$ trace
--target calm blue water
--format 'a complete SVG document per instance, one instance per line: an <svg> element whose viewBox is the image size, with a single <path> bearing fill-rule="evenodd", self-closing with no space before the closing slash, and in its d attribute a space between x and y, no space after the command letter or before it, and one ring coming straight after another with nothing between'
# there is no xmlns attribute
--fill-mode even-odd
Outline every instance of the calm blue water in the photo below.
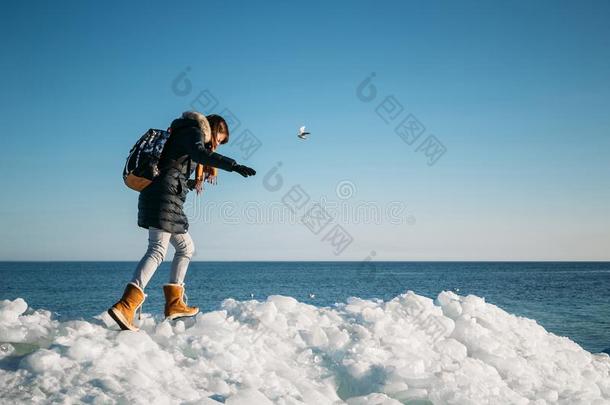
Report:
<svg viewBox="0 0 610 405"><path fill-rule="evenodd" d="M259 300L273 294L290 295L301 301L321 306L326 306L345 301L349 296L389 299L409 289L419 294L434 298L442 290L455 290L461 295L473 294L478 295L512 313L535 319L549 331L569 337L591 352L599 352L610 347L610 263L563 263L407 262L372 262L365 264L354 262L192 262L186 279L189 304L198 306L205 311L217 309L222 300L229 297L241 300L250 299L250 293ZM136 262L0 262L0 300L23 297L32 308L43 308L54 312L60 320L92 317L104 311L120 298L125 285L131 278ZM163 295L161 286L169 278L169 262L159 268L146 289L148 298L144 305L144 312L163 312ZM310 293L316 294L314 299L308 297Z"/></svg>

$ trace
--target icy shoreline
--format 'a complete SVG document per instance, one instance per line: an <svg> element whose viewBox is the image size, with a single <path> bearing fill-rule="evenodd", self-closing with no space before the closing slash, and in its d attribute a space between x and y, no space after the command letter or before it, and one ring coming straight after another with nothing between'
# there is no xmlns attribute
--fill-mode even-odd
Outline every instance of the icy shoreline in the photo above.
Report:
<svg viewBox="0 0 610 405"><path fill-rule="evenodd" d="M605 354L591 354L569 339L549 333L533 320L512 315L476 296L464 297L445 291L434 300L408 292L387 302L354 298L332 307L318 308L284 296L271 296L263 302L226 300L218 311L199 314L196 319L167 323L157 315L143 314L140 332L121 331L104 312L93 319L62 322L52 319L50 311L29 309L23 299L0 301L0 403L44 403L217 404L223 402L230 405L275 404L474 404L610 404L610 357Z"/></svg>

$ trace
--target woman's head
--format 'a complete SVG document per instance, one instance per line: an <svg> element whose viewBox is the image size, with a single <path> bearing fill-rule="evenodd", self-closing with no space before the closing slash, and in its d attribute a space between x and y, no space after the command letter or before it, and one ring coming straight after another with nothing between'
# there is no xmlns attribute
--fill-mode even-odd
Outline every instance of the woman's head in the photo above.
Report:
<svg viewBox="0 0 610 405"><path fill-rule="evenodd" d="M215 149L218 145L222 144L226 144L229 140L229 129L227 124L225 120L220 116L215 114L211 114L206 117L209 123L211 130L212 144Z"/></svg>
<svg viewBox="0 0 610 405"><path fill-rule="evenodd" d="M215 150L218 145L225 144L229 141L229 130L228 125L224 119L220 115L212 114L207 116L195 111L186 111L182 113L182 118L194 120L198 122L198 125L201 129L204 135L204 143Z"/></svg>

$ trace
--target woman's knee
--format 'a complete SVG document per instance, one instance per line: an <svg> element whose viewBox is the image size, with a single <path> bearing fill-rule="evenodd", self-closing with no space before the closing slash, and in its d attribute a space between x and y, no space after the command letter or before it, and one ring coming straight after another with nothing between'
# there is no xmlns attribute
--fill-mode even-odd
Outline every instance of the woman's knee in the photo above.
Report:
<svg viewBox="0 0 610 405"><path fill-rule="evenodd" d="M148 249L146 253L146 255L159 263L161 263L164 259L167 251L167 247L161 243L150 243Z"/></svg>
<svg viewBox="0 0 610 405"><path fill-rule="evenodd" d="M176 250L176 255L179 256L185 257L189 259L194 255L194 244L191 238L187 236L181 236L174 239L174 246Z"/></svg>
<svg viewBox="0 0 610 405"><path fill-rule="evenodd" d="M170 234L162 230L157 228L151 227L149 229L148 248L146 254L146 256L150 258L160 264L165 258L170 238Z"/></svg>

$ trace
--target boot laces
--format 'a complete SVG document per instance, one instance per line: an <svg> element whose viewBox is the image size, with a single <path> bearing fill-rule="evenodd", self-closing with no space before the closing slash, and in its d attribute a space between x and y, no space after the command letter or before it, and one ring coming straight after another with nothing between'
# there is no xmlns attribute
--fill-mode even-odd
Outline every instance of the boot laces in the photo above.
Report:
<svg viewBox="0 0 610 405"><path fill-rule="evenodd" d="M144 294L144 299L140 305L139 306L137 310L138 310L138 320L141 320L141 316L143 304L147 296L147 294Z"/></svg>
<svg viewBox="0 0 610 405"><path fill-rule="evenodd" d="M188 297L185 291L184 286L183 288L183 299L186 307L187 305L188 307Z"/></svg>

